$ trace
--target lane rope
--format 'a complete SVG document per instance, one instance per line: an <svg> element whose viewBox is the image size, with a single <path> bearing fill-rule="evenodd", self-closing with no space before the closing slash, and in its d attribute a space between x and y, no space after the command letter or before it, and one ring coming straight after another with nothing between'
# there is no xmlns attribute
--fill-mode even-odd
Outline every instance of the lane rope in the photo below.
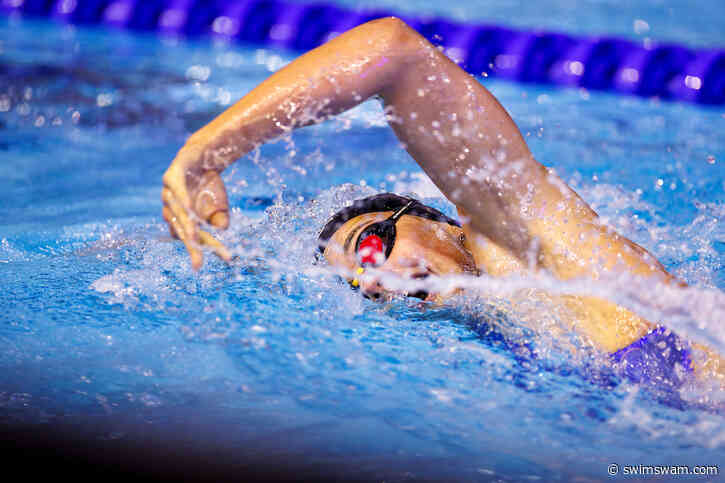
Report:
<svg viewBox="0 0 725 483"><path fill-rule="evenodd" d="M608 37L586 37L540 31L532 32L491 25L471 25L440 18L416 18L389 11L358 11L333 5L292 3L279 0L0 0L0 14L43 17L80 25L95 25L189 37L214 36L236 41L302 51L311 49L350 28L375 18L396 15L435 44L443 46L447 54L469 72L478 76L493 76L516 81L559 85L712 105L725 104L725 49L696 49L673 44L640 45L630 40Z"/></svg>

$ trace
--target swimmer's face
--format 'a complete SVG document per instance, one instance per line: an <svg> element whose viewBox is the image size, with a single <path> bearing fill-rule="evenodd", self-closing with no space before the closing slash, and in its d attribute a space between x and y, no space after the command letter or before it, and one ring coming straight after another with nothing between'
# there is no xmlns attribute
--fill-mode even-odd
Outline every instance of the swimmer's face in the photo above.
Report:
<svg viewBox="0 0 725 483"><path fill-rule="evenodd" d="M363 276L359 278L360 288L365 296L376 299L393 292L385 288L384 274L388 272L404 278L421 279L433 275L442 276L475 272L475 263L472 255L464 246L463 230L456 226L410 215L404 215L396 222L396 236L392 251L384 263L376 267L380 276ZM360 266L355 251L357 238L367 227L390 217L393 212L380 212L360 215L348 221L333 234L329 241L324 253L326 259L333 265L353 272ZM435 299L435 294L428 294L424 299L431 300Z"/></svg>

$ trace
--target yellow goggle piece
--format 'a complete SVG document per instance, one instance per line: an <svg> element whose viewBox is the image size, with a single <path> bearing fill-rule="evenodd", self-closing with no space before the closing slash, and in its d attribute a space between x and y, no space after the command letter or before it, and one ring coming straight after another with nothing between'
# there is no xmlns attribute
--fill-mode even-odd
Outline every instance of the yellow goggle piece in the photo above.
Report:
<svg viewBox="0 0 725 483"><path fill-rule="evenodd" d="M349 283L354 287L358 287L359 285L359 281L357 277L356 277ZM363 274L365 270L364 268L360 267L359 266L356 270L356 273L359 275Z"/></svg>

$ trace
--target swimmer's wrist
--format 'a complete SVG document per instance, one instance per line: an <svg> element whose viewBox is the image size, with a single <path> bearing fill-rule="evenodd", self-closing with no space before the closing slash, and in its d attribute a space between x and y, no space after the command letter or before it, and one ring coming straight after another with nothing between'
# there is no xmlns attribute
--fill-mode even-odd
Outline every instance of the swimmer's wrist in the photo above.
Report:
<svg viewBox="0 0 725 483"><path fill-rule="evenodd" d="M223 166L219 167L214 163L210 162L204 154L204 149L194 145L189 146L188 142L177 154L171 164L170 170L175 170L184 175L188 181L200 178L205 172L214 171L221 173L225 167Z"/></svg>
<svg viewBox="0 0 725 483"><path fill-rule="evenodd" d="M172 162L176 167L185 170L197 170L201 168L202 164L202 158L203 150L198 145L187 142L179 151Z"/></svg>
<svg viewBox="0 0 725 483"><path fill-rule="evenodd" d="M173 162L177 164L188 173L192 173L201 174L208 171L215 171L220 174L221 173L243 155L252 150L253 145L248 146L237 139L232 142L221 140L214 142L195 142L193 135L177 154Z"/></svg>

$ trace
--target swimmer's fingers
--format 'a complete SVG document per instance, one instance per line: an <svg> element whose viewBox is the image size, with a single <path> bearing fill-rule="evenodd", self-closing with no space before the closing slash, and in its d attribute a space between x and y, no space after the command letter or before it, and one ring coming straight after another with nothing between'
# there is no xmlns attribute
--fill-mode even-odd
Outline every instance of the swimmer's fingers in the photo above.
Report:
<svg viewBox="0 0 725 483"><path fill-rule="evenodd" d="M173 196L179 204L187 210L192 211L191 197L187 188L187 172L182 163L174 161L163 175L163 189L169 193L162 192L162 200L166 196Z"/></svg>
<svg viewBox="0 0 725 483"><path fill-rule="evenodd" d="M199 247L196 243L190 241L184 236L178 236L184 244L187 251L191 259L192 269L196 271L200 268L203 262L203 255ZM170 224L170 228L177 234L181 232L181 228L178 224L177 219L172 219L172 222Z"/></svg>
<svg viewBox="0 0 725 483"><path fill-rule="evenodd" d="M220 258L227 262L231 262L232 256L228 249L210 234L200 229L198 225L198 219L203 220L218 228L224 229L228 227L229 221L229 208L227 194L222 180L217 172L211 170L204 173L198 180L190 195L186 185L187 179L183 165L174 162L163 176L162 200L164 204L163 215L169 225L172 235L181 239L190 255L193 269L198 271L203 261L203 255L199 245L209 246Z"/></svg>
<svg viewBox="0 0 725 483"><path fill-rule="evenodd" d="M162 215L168 226L170 234L173 238L179 239L179 234L178 236L177 228L173 225L177 224L168 206L164 205L162 209Z"/></svg>
<svg viewBox="0 0 725 483"><path fill-rule="evenodd" d="M197 270L201 267L203 260L203 256L198 244L198 229L195 222L177 200L171 190L166 187L162 188L162 200L164 204L164 218L169 224L172 231L184 244L190 256L193 270Z"/></svg>
<svg viewBox="0 0 725 483"><path fill-rule="evenodd" d="M199 230L199 234L200 240L202 244L207 246L213 250L217 256L218 256L227 263L231 262L233 257L229 250L220 242L213 236L207 232L203 230Z"/></svg>
<svg viewBox="0 0 725 483"><path fill-rule="evenodd" d="M182 229L183 233L177 233L181 237L185 237L190 240L194 241L198 241L197 226L196 220L192 219L191 215L169 188L165 187L162 190L162 200L165 206L167 206L171 212L171 215L177 219Z"/></svg>
<svg viewBox="0 0 725 483"><path fill-rule="evenodd" d="M229 224L229 208L227 194L222 179L216 171L207 171L201 177L198 189L196 191L194 203L194 210L198 216L212 225L217 228L226 229Z"/></svg>
<svg viewBox="0 0 725 483"><path fill-rule="evenodd" d="M212 235L203 230L198 230L199 235L199 239L202 245L206 245L213 250L215 254L228 263L234 258L228 249ZM168 206L164 205L162 212L163 218L167 221L171 235L176 238L181 238L190 254L192 254L192 265L194 257L193 252L198 251L178 235L182 230L178 220L173 215Z"/></svg>

